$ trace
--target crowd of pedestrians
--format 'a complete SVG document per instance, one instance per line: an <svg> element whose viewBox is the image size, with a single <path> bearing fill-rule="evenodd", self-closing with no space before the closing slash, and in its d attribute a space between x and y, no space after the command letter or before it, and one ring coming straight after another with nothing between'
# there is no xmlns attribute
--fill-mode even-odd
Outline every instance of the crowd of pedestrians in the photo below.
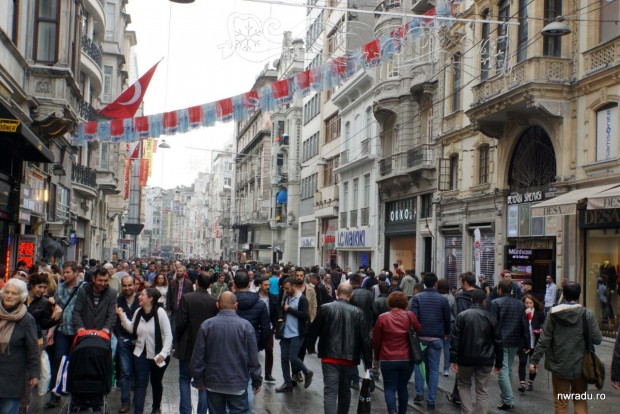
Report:
<svg viewBox="0 0 620 414"><path fill-rule="evenodd" d="M280 394L311 386L315 374L304 362L306 354L317 354L321 361L324 413L349 413L352 391L360 388L360 377L370 378L372 390L375 379L383 379L385 404L389 413L407 413L409 399L408 384L413 376L415 384L414 402L435 411L439 377L456 371L453 392L446 396L465 413L488 413L488 386L495 369L502 398L497 410L515 409L512 370L514 358L519 357L519 393L533 392L538 365L544 355L545 368L551 372L556 413L567 413L568 401L559 398L559 393L584 392L587 386L581 374L580 348L585 350L582 321L588 324L592 344L601 343L601 331L592 313L579 304L581 287L564 279L558 288L550 275L543 301L513 281L510 271L504 270L496 287L470 272L461 273L458 291L432 272L416 275L413 270L383 268L378 274L369 268L352 269L228 263L217 261L169 262L157 259L142 261L63 263L60 267L42 262L28 270L22 262L2 288L0 312L0 365L5 368L0 379L0 413L27 413L31 392L49 396L44 408L58 408L64 397L56 382L77 333L94 329L110 335L116 385L120 390L121 413L143 414L149 382L152 390L151 414L160 414L163 391L163 378L172 356L179 361L179 413L192 413L191 387L198 389L197 413L252 413L253 398L265 382L277 383L273 371L276 336L280 346L281 384L274 390ZM409 330L415 330L423 352L423 364L411 362ZM611 376L613 387L620 386L620 345L616 346ZM575 402L575 413L587 413L587 404ZM209 344L226 344L227 353ZM259 363L258 353L265 351L264 366Z"/></svg>

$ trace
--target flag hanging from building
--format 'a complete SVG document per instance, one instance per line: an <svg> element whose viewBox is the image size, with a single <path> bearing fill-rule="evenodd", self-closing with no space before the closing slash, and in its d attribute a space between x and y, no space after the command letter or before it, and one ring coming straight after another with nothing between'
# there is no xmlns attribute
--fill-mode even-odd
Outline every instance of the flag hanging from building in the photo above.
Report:
<svg viewBox="0 0 620 414"><path fill-rule="evenodd" d="M137 111L144 98L145 93L147 89L159 62L158 62L150 69L130 87L126 90L114 101L99 111L99 114L113 119L132 118Z"/></svg>

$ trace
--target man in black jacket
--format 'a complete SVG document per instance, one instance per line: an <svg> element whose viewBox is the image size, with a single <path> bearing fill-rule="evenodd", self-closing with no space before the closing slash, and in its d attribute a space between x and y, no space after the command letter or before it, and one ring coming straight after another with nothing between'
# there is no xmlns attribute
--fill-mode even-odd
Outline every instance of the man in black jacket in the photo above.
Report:
<svg viewBox="0 0 620 414"><path fill-rule="evenodd" d="M350 405L351 395L350 383L353 374L356 370L362 356L365 369L371 369L372 363L372 350L369 331L362 311L349 303L352 296L352 288L350 284L342 283L337 290L337 301L323 305L319 309L317 317L311 326L307 336L307 349L309 354L315 353L315 343L319 338L318 351L318 357L322 359L322 365L324 388L324 413L329 414L348 414Z"/></svg>
<svg viewBox="0 0 620 414"><path fill-rule="evenodd" d="M263 301L260 300L258 293L250 291L249 286L250 279L246 271L240 270L234 275L235 295L238 302L236 311L237 315L251 323L254 329L256 335L257 345L259 352L264 349L267 342L271 325L268 311ZM248 392L250 412L252 412L253 406L253 393L251 389L251 383L248 384Z"/></svg>
<svg viewBox="0 0 620 414"><path fill-rule="evenodd" d="M198 290L182 295L176 318L176 330L177 346L173 356L179 359L179 390L180 394L179 409L179 414L191 414L192 410L190 382L191 382L190 364L195 343L202 322L217 315L218 311L215 298L207 290L211 283L211 278L207 272L201 272L197 277ZM206 414L208 408L207 403L207 390L198 390L198 399L197 414Z"/></svg>
<svg viewBox="0 0 620 414"><path fill-rule="evenodd" d="M265 346L265 373L264 380L267 382L274 382L275 380L272 375L273 361L274 330L277 325L279 310L278 299L273 294L269 293L270 286L269 277L263 276L260 281L259 297L265 304L269 313L271 324L269 332L269 336Z"/></svg>
<svg viewBox="0 0 620 414"><path fill-rule="evenodd" d="M476 412L484 413L488 412L488 384L493 365L497 374L501 371L503 356L501 337L497 321L484 308L486 300L486 295L484 291L479 289L474 289L471 294L471 307L457 315L452 333L450 356L451 368L457 375L458 386L461 404L461 412L465 414L474 413L471 396L472 376L476 379Z"/></svg>
<svg viewBox="0 0 620 414"><path fill-rule="evenodd" d="M499 297L491 302L491 312L498 322L502 338L503 352L503 362L502 371L498 378L502 399L502 403L496 407L500 410L510 410L514 408L514 397L511 382L513 361L519 349L527 349L529 352L530 344L529 322L526 317L524 304L521 301L512 296L513 283L509 280L504 279L499 282L497 290Z"/></svg>
<svg viewBox="0 0 620 414"><path fill-rule="evenodd" d="M75 305L73 311L73 319L74 327L77 333L86 329L92 329L101 330L110 335L116 323L117 317L115 311L117 303L117 291L109 287L109 275L107 270L102 267L97 270L91 283L84 283L77 292Z"/></svg>
<svg viewBox="0 0 620 414"><path fill-rule="evenodd" d="M475 290L479 290L475 283L476 279L472 272L465 272L460 275L461 283L461 288L456 292L452 310L452 314L457 316L464 311L470 308L472 304L472 295ZM455 379L453 390L451 394L446 394L447 399L454 404L459 405L460 403L460 399L458 387L458 379Z"/></svg>
<svg viewBox="0 0 620 414"><path fill-rule="evenodd" d="M349 281L353 289L350 303L355 306L361 309L364 315L366 325L368 329L367 333L370 338L370 331L378 315L377 307L372 295L372 292L361 287L362 276L358 272L350 276ZM359 389L359 375L357 371L355 371L352 378L351 387L355 389Z"/></svg>
<svg viewBox="0 0 620 414"><path fill-rule="evenodd" d="M135 339L136 339L132 332L127 332L121 325L120 321L117 319L114 332L118 340L117 345L117 363L119 367L118 384L121 390L121 407L118 413L127 413L130 409L130 401L132 384L133 362L133 354ZM122 292L117 301L118 307L122 309L129 320L133 318L134 313L140 308L139 301L135 292L137 283L134 277L130 275L126 275L121 280L121 288Z"/></svg>

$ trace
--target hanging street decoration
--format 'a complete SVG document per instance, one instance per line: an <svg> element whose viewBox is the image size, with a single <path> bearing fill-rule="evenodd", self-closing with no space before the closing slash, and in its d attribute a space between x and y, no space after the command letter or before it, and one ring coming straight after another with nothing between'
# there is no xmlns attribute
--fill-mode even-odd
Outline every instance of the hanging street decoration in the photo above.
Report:
<svg viewBox="0 0 620 414"><path fill-rule="evenodd" d="M294 97L305 96L312 91L325 91L344 83L359 70L375 67L381 62L394 60L405 44L427 35L424 30L435 29L440 25L446 25L450 22L435 21L434 17L449 17L452 11L449 3L443 3L425 13L426 17L417 17L389 33L371 41L360 48L333 59L319 66L300 73L289 79L283 79L249 92L188 108L147 116L133 117L143 97L159 61L134 84L120 95L117 99L99 112L103 116L114 119L103 119L79 123L77 129L71 134L72 146L83 146L92 141L132 143L147 138L157 138L163 135L182 134L197 128L214 126L218 122L240 121L260 110L266 112L273 111L290 103Z"/></svg>

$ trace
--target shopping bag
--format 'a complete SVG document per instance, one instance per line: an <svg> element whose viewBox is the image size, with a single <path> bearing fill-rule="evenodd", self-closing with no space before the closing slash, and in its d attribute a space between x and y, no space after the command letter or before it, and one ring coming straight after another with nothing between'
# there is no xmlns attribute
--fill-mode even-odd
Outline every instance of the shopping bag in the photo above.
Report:
<svg viewBox="0 0 620 414"><path fill-rule="evenodd" d="M48 391L49 386L51 379L51 370L49 358L47 352L43 350L40 357L41 367L40 375L38 385L38 396L44 396Z"/></svg>
<svg viewBox="0 0 620 414"><path fill-rule="evenodd" d="M61 360L58 371L54 388L52 390L55 394L60 395L67 392L67 376L69 364L69 355L64 355Z"/></svg>
<svg viewBox="0 0 620 414"><path fill-rule="evenodd" d="M370 393L371 379L369 370L366 370L365 375L362 380L359 397L357 412L359 414L371 414L371 398Z"/></svg>

